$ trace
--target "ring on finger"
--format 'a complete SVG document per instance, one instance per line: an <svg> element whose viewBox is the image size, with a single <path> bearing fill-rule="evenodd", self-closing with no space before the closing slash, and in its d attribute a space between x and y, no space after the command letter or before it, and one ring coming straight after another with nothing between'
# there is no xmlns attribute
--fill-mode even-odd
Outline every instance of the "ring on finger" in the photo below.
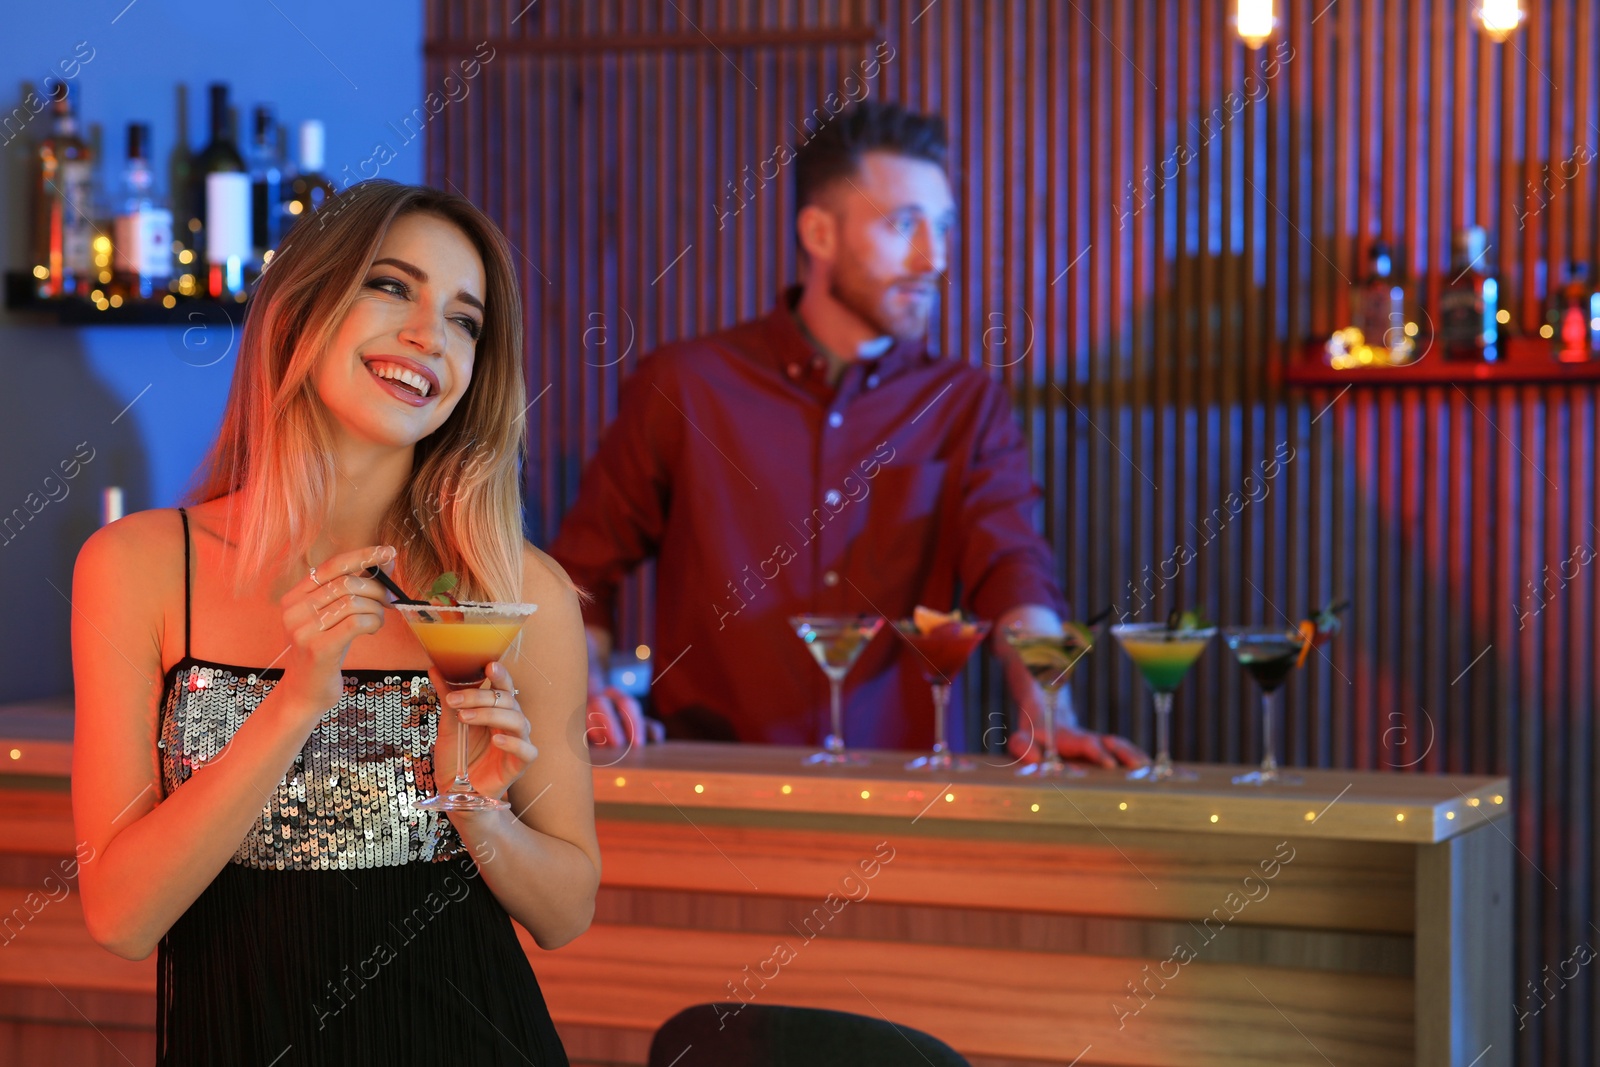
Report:
<svg viewBox="0 0 1600 1067"><path fill-rule="evenodd" d="M316 568L315 566L310 566L310 577L316 586L320 587L322 584L318 578Z"/></svg>

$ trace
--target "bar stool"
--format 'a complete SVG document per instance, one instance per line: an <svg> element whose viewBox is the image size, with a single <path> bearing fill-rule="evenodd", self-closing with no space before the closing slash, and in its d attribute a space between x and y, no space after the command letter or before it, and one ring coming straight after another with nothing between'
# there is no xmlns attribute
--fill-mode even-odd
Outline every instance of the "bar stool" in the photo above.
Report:
<svg viewBox="0 0 1600 1067"><path fill-rule="evenodd" d="M649 1050L648 1067L835 1067L840 1064L871 1064L875 1067L970 1067L966 1059L943 1042L923 1032L880 1019L838 1011L732 1002L699 1004L677 1013L656 1031Z"/></svg>

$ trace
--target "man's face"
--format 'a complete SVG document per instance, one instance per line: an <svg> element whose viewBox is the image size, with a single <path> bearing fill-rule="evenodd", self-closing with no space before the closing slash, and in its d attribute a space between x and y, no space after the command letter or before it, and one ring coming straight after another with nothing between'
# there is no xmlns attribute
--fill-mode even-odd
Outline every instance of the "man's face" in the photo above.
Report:
<svg viewBox="0 0 1600 1067"><path fill-rule="evenodd" d="M824 259L829 295L881 334L912 341L925 337L936 296L946 268L947 237L955 219L953 198L947 177L940 165L879 150L863 154L858 175L837 181L825 191L822 205L833 218L836 230L831 260Z"/></svg>

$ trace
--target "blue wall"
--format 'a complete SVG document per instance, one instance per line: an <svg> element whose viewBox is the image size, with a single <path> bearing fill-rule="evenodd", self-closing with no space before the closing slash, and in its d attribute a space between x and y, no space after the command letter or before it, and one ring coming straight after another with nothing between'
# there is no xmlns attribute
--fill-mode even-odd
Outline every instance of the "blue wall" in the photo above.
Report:
<svg viewBox="0 0 1600 1067"><path fill-rule="evenodd" d="M100 489L111 484L124 487L128 510L172 506L182 495L219 422L234 363L224 330L186 338L178 327L104 327L73 329L0 312L0 517L21 506L45 504L16 537L0 533L0 585L12 607L0 612L0 703L67 693L71 688L68 602L73 559L97 523ZM151 121L158 174L165 186L165 162L174 138L176 84L190 87L189 144L196 151L209 136L206 84L227 80L244 122L255 103L272 103L283 122L320 117L327 125L327 172L355 171L381 141L396 152L381 175L409 183L422 179L422 138L403 145L392 127L423 100L421 0L381 5L328 4L304 0L204 5L167 0L92 0L13 6L0 33L0 101L8 113L22 101L22 83L37 83L79 57L73 92L81 92L82 118L101 127L105 162L100 177L115 186L128 121ZM46 122L42 115L0 152L0 262L8 271L26 267L29 199L27 150Z"/></svg>

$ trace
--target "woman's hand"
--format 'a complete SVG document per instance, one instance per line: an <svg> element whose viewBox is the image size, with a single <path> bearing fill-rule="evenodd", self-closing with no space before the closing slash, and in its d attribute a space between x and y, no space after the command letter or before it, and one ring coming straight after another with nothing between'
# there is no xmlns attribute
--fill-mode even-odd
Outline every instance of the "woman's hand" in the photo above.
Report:
<svg viewBox="0 0 1600 1067"><path fill-rule="evenodd" d="M375 633L383 626L387 594L383 586L361 573L371 566L391 567L397 553L391 546L376 546L335 555L318 564L281 599L284 627L291 644L285 663L283 683L309 700L322 713L338 703L343 691L341 667L355 637Z"/></svg>
<svg viewBox="0 0 1600 1067"><path fill-rule="evenodd" d="M510 674L500 662L490 664L487 670L487 687L451 690L435 670L430 672L436 691L442 695L440 722L433 754L433 766L436 788L441 792L448 791L457 771L457 724L464 721L468 730L468 776L476 793L501 800L513 782L523 776L539 752L529 740L531 725L519 705Z"/></svg>

